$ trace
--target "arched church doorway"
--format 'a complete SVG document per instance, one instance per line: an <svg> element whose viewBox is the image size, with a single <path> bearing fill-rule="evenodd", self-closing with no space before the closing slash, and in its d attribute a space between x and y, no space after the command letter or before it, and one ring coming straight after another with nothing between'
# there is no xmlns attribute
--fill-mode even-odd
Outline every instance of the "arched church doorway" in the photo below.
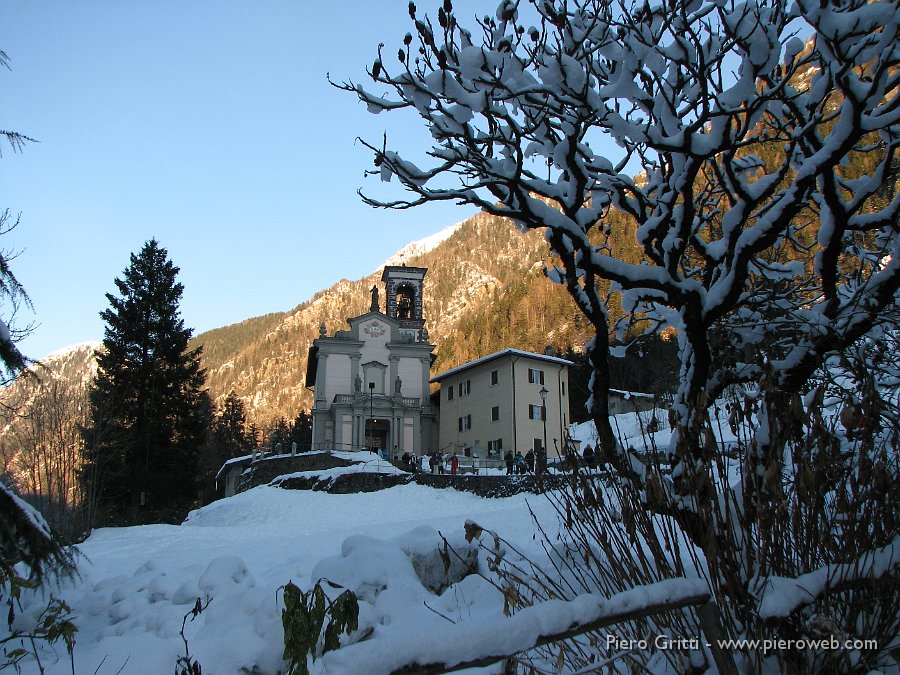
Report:
<svg viewBox="0 0 900 675"><path fill-rule="evenodd" d="M370 419L366 419L365 432L365 445L369 450L383 454L389 451L390 425L390 421L385 419Z"/></svg>

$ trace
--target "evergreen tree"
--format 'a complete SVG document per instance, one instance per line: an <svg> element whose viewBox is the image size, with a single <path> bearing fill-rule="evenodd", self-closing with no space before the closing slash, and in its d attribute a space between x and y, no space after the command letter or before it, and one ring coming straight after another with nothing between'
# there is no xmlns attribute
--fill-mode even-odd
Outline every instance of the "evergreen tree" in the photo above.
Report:
<svg viewBox="0 0 900 675"><path fill-rule="evenodd" d="M6 597L10 585L21 586L16 580L24 570L15 570L14 565L23 562L27 576L33 581L42 582L48 574L71 573L74 568L72 554L61 547L58 537L52 533L42 516L10 490L6 483L0 480L0 600L10 603L9 624L11 629L14 614L12 597ZM14 326L16 310L23 304L30 306L28 295L16 278L9 263L12 256L8 251L0 250L0 386L7 385L24 371L31 360L21 353L16 343L28 333ZM25 144L34 140L15 131L0 130L0 140L6 139L14 152L22 150ZM18 225L18 218L13 219L8 208L0 211L0 235L6 234ZM0 67L8 67L8 56L0 50ZM16 409L7 403L2 404L8 416L15 415Z"/></svg>
<svg viewBox="0 0 900 675"><path fill-rule="evenodd" d="M250 451L251 446L246 429L246 415L244 403L232 389L226 397L216 418L213 426L212 441L217 453L221 454L225 460L245 454Z"/></svg>
<svg viewBox="0 0 900 675"><path fill-rule="evenodd" d="M86 433L89 460L83 478L90 483L99 510L118 523L177 517L194 501L198 493L199 453L208 430L210 405L204 387L205 373L200 366L200 349L187 350L192 331L184 327L178 307L184 287L175 281L178 270L155 239L146 243L138 255L132 254L123 279L114 280L120 296L106 294L111 306L100 314L107 324L103 344L98 353L98 375L90 395L91 421Z"/></svg>
<svg viewBox="0 0 900 675"><path fill-rule="evenodd" d="M269 447L272 451L289 452L291 445L291 429L284 417L280 417L271 428L268 434L269 443Z"/></svg>
<svg viewBox="0 0 900 675"><path fill-rule="evenodd" d="M247 429L246 415L244 403L232 389L220 406L216 406L215 412L210 414L211 420L209 437L200 459L200 475L204 487L214 485L219 471L228 460L251 453L253 447ZM202 495L207 496L211 493L201 491Z"/></svg>
<svg viewBox="0 0 900 675"><path fill-rule="evenodd" d="M305 451L311 449L312 439L312 419L309 411L301 411L297 416L291 426L290 439L291 444L296 442L299 451Z"/></svg>

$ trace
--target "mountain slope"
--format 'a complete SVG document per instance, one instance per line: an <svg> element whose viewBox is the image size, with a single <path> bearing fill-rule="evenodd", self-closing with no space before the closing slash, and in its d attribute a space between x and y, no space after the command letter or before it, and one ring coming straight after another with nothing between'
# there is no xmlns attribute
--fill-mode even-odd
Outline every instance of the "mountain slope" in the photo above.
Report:
<svg viewBox="0 0 900 675"><path fill-rule="evenodd" d="M344 279L289 311L267 314L202 333L191 340L191 347L203 347L202 363L207 373L207 385L214 400L220 403L232 389L243 399L250 419L263 429L280 417L290 420L311 405L312 391L304 388L308 349L323 322L329 335L347 327L346 319L368 311L371 301L370 288L379 282L384 265L403 264L428 268L425 280L424 313L431 341L436 345L433 374L509 346L539 352L549 344L561 350L582 344L588 337L565 290L550 283L541 272L548 257L548 247L540 232L520 232L509 221L482 213L404 247L367 276L353 281ZM54 380L71 383L81 390L97 370L92 355L97 343L64 350L45 359L44 367ZM6 400L27 398L31 389L18 381L6 391Z"/></svg>
<svg viewBox="0 0 900 675"><path fill-rule="evenodd" d="M584 340L572 319L575 310L563 289L553 287L541 273L547 256L547 245L539 232L520 233L510 222L482 213L405 248L384 262L429 268L425 279L424 312L431 341L437 345L434 373L508 346L541 351L548 343L564 348ZM208 374L208 386L215 400L224 397L232 388L246 402L254 420L261 426L278 417L292 418L312 402L312 392L304 387L308 348L323 322L329 335L346 328L346 319L368 311L371 286L379 284L383 265L366 277L354 281L344 280L320 292L288 313L271 314L203 333L193 341L204 349L203 362Z"/></svg>

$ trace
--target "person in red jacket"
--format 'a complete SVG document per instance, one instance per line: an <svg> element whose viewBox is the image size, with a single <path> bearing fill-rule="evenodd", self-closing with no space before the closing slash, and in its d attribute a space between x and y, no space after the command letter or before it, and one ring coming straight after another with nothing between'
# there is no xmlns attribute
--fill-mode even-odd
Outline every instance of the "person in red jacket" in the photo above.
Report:
<svg viewBox="0 0 900 675"><path fill-rule="evenodd" d="M455 452L450 459L450 464L451 474L455 475L458 473L459 463L459 458Z"/></svg>

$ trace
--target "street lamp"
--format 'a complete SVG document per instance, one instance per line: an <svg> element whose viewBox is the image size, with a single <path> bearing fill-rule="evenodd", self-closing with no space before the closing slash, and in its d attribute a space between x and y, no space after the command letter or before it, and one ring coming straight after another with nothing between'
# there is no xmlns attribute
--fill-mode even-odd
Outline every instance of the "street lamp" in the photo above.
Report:
<svg viewBox="0 0 900 675"><path fill-rule="evenodd" d="M374 425L373 400L375 384L374 382L369 382L368 386L370 393L370 399L369 438L370 444L369 449L374 452Z"/></svg>
<svg viewBox="0 0 900 675"><path fill-rule="evenodd" d="M542 401L543 438L543 446L541 455L537 459L538 464L540 464L540 469L537 473L541 475L543 471L543 462L547 452L546 407L546 400L549 392L546 388L542 386L539 392L540 397Z"/></svg>

